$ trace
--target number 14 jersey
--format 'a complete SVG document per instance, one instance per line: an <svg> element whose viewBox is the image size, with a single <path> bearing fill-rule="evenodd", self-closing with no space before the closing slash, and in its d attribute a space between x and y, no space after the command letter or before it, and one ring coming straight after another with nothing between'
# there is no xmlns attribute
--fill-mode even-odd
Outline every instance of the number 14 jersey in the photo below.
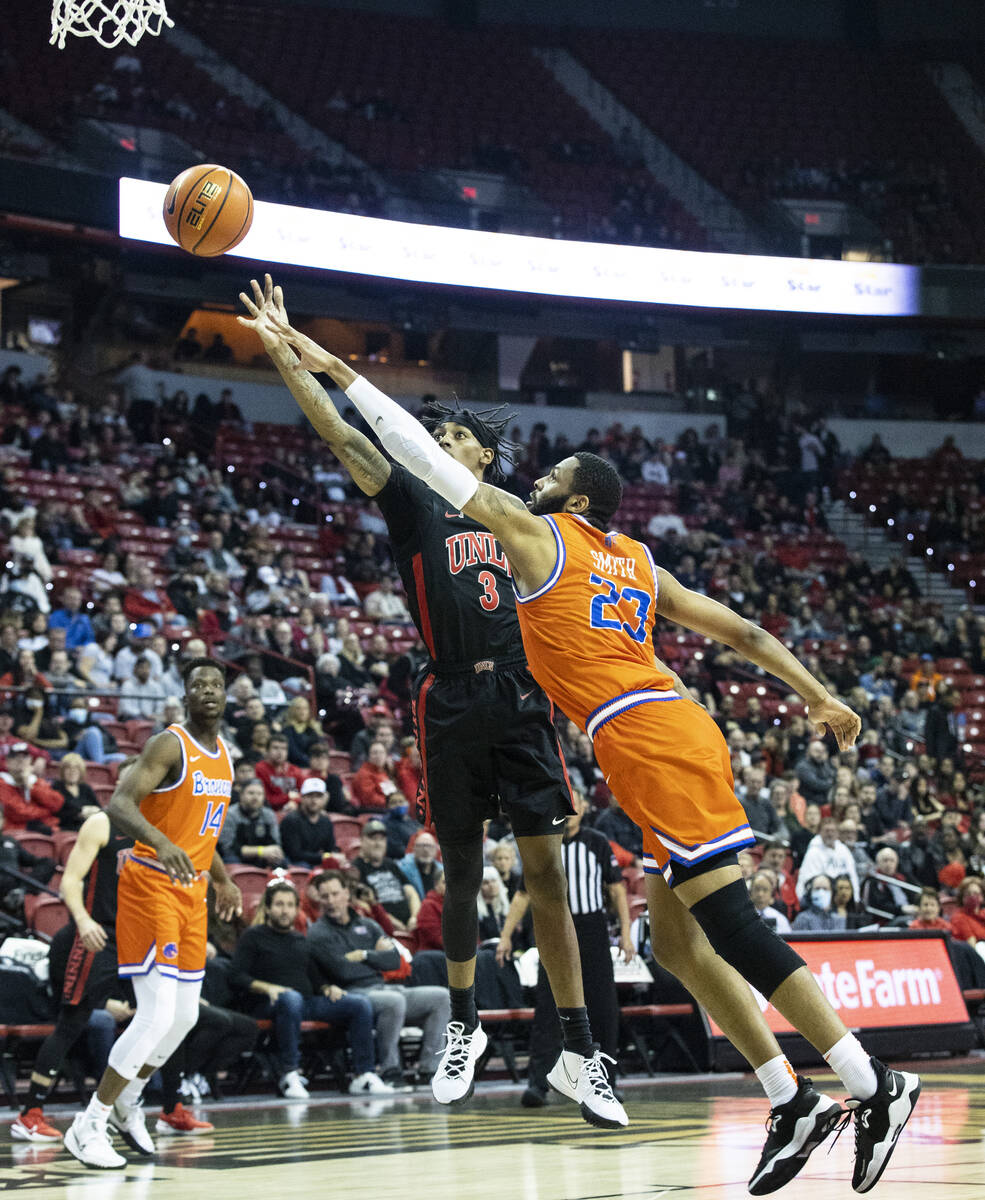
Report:
<svg viewBox="0 0 985 1200"><path fill-rule="evenodd" d="M551 577L538 589L525 597L516 592L518 617L531 673L559 708L594 739L597 730L617 715L641 704L678 698L673 679L656 667L652 639L658 586L655 565L646 546L622 534L600 531L579 515L563 513L545 517L557 543L557 558Z"/></svg>
<svg viewBox="0 0 985 1200"><path fill-rule="evenodd" d="M141 814L173 843L187 853L197 871L208 871L215 853L218 839L231 801L233 770L230 754L222 738L218 736L216 752L210 752L197 742L182 725L172 724L166 731L178 738L182 749L182 770L176 782L147 794L140 806ZM138 841L133 852L137 858L153 860L157 857L152 848Z"/></svg>

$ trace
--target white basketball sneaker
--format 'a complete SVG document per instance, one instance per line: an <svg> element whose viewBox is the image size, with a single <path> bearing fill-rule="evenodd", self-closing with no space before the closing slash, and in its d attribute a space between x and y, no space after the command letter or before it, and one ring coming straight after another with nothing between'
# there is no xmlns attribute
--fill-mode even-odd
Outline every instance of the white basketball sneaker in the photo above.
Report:
<svg viewBox="0 0 985 1200"><path fill-rule="evenodd" d="M133 1150L147 1157L153 1156L155 1152L154 1142L146 1127L145 1117L142 1105L138 1103L127 1108L118 1100L111 1109L107 1119L107 1124L118 1133Z"/></svg>
<svg viewBox="0 0 985 1200"><path fill-rule="evenodd" d="M106 1127L87 1120L81 1112L75 1118L64 1138L65 1147L73 1156L85 1166L103 1169L117 1169L127 1166L127 1160L112 1148Z"/></svg>
<svg viewBox="0 0 985 1200"><path fill-rule="evenodd" d="M583 1118L589 1123L600 1128L617 1128L628 1126L628 1117L622 1105L614 1095L606 1073L603 1060L615 1063L613 1059L596 1048L592 1057L588 1058L574 1052L564 1050L547 1076L547 1080L552 1089L579 1104Z"/></svg>
<svg viewBox="0 0 985 1200"><path fill-rule="evenodd" d="M487 1036L481 1026L477 1025L474 1031L466 1033L463 1022L450 1022L446 1028L446 1045L431 1081L432 1093L436 1101L443 1104L452 1104L466 1100L473 1094L475 1065L485 1051L487 1044Z"/></svg>

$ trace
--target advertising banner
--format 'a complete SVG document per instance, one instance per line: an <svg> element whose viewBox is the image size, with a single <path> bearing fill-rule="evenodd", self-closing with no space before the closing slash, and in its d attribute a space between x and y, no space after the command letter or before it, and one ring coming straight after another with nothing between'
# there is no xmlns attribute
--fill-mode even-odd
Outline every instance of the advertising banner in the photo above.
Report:
<svg viewBox="0 0 985 1200"><path fill-rule="evenodd" d="M851 1029L928 1026L966 1023L969 1016L942 937L905 937L853 935L842 940L788 939L807 963L824 994L844 1022ZM778 1034L794 1032L791 1024L753 990L771 1030ZM708 1017L711 1036L724 1037L721 1029Z"/></svg>
<svg viewBox="0 0 985 1200"><path fill-rule="evenodd" d="M903 265L716 253L562 240L387 220L258 201L250 233L229 255L267 264L287 264L357 275L430 284L603 301L729 309L876 316L917 315L920 311L920 268ZM123 177L119 181L119 233L127 239L173 246L161 217L166 185Z"/></svg>

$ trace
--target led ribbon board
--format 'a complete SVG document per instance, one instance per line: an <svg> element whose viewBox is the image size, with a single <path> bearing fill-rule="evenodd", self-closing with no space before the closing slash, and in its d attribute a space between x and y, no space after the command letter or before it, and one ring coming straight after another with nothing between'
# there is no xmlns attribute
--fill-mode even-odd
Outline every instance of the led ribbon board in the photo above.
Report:
<svg viewBox="0 0 985 1200"><path fill-rule="evenodd" d="M249 235L229 255L267 264L283 264L420 283L602 301L728 309L870 316L906 316L920 313L920 270L910 266L702 252L560 240L385 220L259 201ZM119 231L123 238L172 246L161 216L166 185L122 177L119 182Z"/></svg>

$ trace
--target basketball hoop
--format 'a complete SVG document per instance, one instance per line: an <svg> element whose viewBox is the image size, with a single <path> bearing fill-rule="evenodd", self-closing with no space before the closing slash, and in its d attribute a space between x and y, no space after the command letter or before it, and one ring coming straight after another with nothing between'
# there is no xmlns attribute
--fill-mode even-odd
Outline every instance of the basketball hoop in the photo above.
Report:
<svg viewBox="0 0 985 1200"><path fill-rule="evenodd" d="M158 37L164 25L172 28L174 23L167 15L166 0L70 0L54 0L52 11L52 30L50 43L64 49L66 36L94 37L99 44L107 48L114 48L123 40L134 46L145 33Z"/></svg>

